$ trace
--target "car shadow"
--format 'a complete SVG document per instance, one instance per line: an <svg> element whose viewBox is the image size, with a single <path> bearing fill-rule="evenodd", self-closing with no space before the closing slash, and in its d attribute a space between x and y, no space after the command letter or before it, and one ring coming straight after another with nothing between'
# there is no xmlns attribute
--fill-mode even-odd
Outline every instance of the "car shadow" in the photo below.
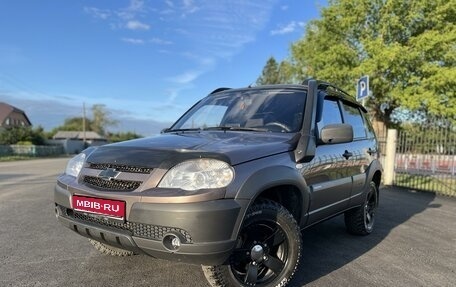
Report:
<svg viewBox="0 0 456 287"><path fill-rule="evenodd" d="M405 222L415 215L423 211L428 208L438 208L440 205L431 203L435 199L435 194L431 193L413 193L405 189L393 188L387 187L380 190L380 204L377 212L376 223L373 233L367 236L357 236L347 233L345 228L343 216L339 216L322 223L309 228L302 232L303 240L302 259L299 267L293 279L290 283L290 286L302 286L312 282L346 265L371 250L386 238L394 228Z"/></svg>

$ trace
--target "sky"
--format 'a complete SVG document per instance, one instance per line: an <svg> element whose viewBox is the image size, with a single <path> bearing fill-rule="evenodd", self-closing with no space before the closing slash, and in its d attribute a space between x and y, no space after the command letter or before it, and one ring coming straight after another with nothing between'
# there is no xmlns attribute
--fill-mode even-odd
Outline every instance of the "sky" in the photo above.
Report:
<svg viewBox="0 0 456 287"><path fill-rule="evenodd" d="M84 104L90 118L90 107L95 104L104 104L111 117L119 122L116 126L108 127L108 132L132 131L145 136L152 135L169 126L197 101L218 87L246 87L257 80L268 58L272 56L279 60L289 57L290 45L304 36L305 24L319 16L319 9L325 4L326 0L149 0L98 1L80 0L69 1L53 0L28 1L24 0L0 1L0 102L5 102L25 111L34 126L41 125L47 131L62 124L66 118L82 116Z"/></svg>

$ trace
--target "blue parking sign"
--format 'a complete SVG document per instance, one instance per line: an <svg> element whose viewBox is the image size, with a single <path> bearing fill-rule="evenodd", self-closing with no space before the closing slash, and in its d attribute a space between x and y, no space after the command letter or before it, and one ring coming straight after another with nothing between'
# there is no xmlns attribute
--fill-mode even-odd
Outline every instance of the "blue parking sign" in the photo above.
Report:
<svg viewBox="0 0 456 287"><path fill-rule="evenodd" d="M369 96L369 76L364 76L360 78L357 83L357 100L360 100Z"/></svg>

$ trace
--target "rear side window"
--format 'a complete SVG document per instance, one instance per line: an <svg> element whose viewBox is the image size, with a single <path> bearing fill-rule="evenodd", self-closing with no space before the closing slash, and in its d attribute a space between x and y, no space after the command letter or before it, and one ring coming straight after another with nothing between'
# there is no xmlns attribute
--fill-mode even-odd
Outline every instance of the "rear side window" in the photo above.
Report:
<svg viewBox="0 0 456 287"><path fill-rule="evenodd" d="M375 133L372 124L368 119L366 114L364 113L362 113L365 125L366 130L367 132L367 136L370 140L370 138L375 138Z"/></svg>
<svg viewBox="0 0 456 287"><path fill-rule="evenodd" d="M366 138L366 130L364 121L360 111L358 107L353 106L346 103L344 103L344 122L349 124L353 126L354 139L362 139Z"/></svg>

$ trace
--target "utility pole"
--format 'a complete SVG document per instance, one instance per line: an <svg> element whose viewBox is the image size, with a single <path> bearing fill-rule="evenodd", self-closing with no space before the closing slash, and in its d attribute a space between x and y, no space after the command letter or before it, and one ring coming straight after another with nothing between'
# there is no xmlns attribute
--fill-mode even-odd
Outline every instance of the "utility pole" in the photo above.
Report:
<svg viewBox="0 0 456 287"><path fill-rule="evenodd" d="M83 116L82 120L83 128L82 126L83 130L83 141L84 147L85 149L86 141L86 115L85 104L83 101Z"/></svg>

